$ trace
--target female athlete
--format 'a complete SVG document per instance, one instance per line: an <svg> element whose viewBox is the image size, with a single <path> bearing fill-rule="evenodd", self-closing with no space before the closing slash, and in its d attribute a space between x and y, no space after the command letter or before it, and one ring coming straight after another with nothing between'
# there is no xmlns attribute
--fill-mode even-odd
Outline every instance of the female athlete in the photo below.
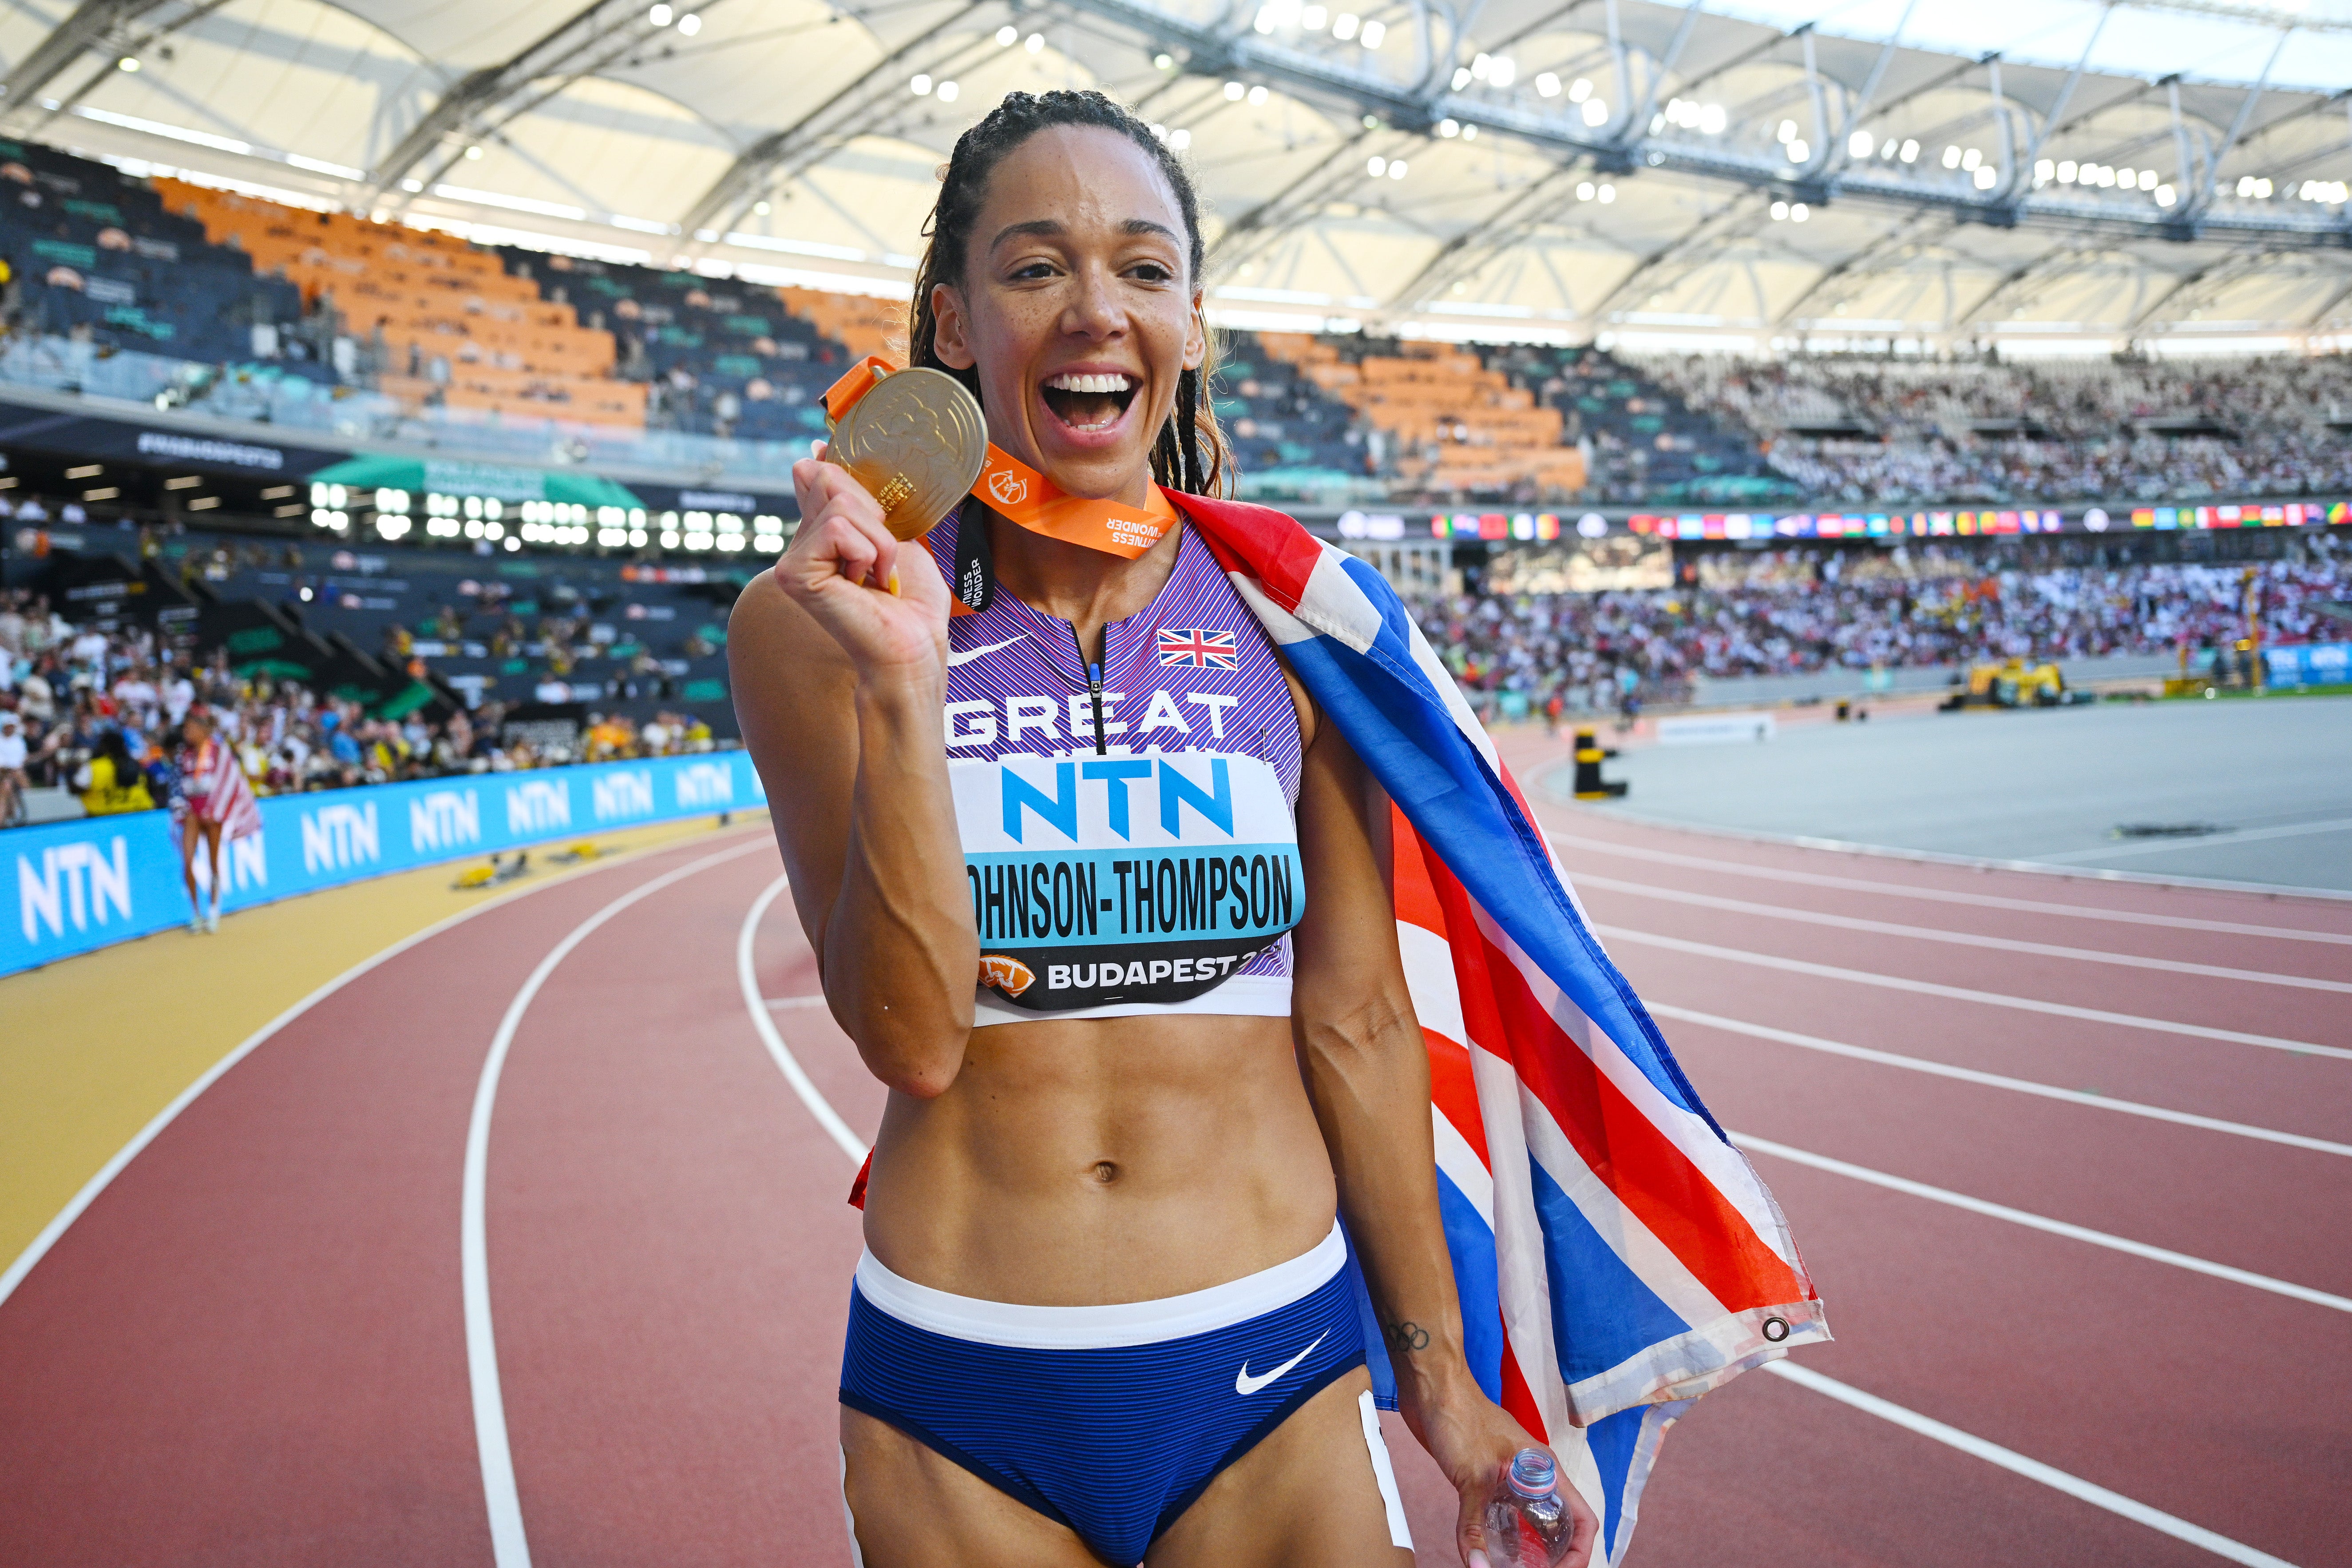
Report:
<svg viewBox="0 0 2352 1568"><path fill-rule="evenodd" d="M729 641L739 706L831 1009L890 1092L873 1159L843 1373L841 1433L854 1542L866 1565L1355 1565L1412 1559L1372 1404L1349 1242L1395 1360L1402 1415L1462 1495L1457 1546L1480 1562L1479 1507L1525 1433L1470 1376L1434 1185L1427 1057L1403 979L1381 857L1389 813L1349 746L1307 699L1181 511L1223 480L1201 304L1202 236L1192 183L1143 124L1097 93L1014 94L961 138L945 172L914 298L911 361L954 374L979 396L993 444L1107 516L1175 515L1157 543L1120 550L1118 527L1078 544L970 499L916 548L894 541L877 501L843 468L811 459L794 470L803 521L789 551L742 596ZM993 582L980 612L950 618L950 579ZM1580 1568L1596 1524L1570 1490Z"/></svg>
<svg viewBox="0 0 2352 1568"><path fill-rule="evenodd" d="M193 911L190 930L200 933L217 932L223 885L221 856L224 803L212 800L220 770L220 749L230 743L217 737L212 715L201 708L194 708L184 719L173 810L180 827L184 878ZM197 853L200 843L207 853L208 887L212 890L212 907L207 913L197 881Z"/></svg>

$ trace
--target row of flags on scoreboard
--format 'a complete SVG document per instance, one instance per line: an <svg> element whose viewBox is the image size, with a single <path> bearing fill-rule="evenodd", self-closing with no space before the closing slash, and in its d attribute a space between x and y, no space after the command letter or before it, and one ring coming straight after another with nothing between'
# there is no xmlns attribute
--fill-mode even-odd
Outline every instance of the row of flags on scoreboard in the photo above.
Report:
<svg viewBox="0 0 2352 1568"><path fill-rule="evenodd" d="M2352 524L2352 502L2337 500L2137 507L2114 513L2098 507L2077 511L2035 508L1845 513L1635 513L1615 522L1591 512L1563 527L1562 517L1553 513L1432 513L1427 530L1433 538L1549 542L1572 531L1589 538L1621 530L1670 540L1989 536L2136 529L2210 529ZM1393 529L1345 526L1357 513L1342 519L1342 537L1402 538L1402 519L1387 517L1368 520L1398 524Z"/></svg>

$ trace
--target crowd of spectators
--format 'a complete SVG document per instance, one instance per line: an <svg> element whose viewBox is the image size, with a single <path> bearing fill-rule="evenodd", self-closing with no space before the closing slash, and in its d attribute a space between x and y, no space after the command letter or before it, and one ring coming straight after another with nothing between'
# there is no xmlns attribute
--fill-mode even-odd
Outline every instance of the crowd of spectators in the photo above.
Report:
<svg viewBox="0 0 2352 1568"><path fill-rule="evenodd" d="M1644 371L1691 406L1751 434L1765 445L1768 463L1817 503L2053 502L2126 498L2175 501L2340 493L2352 487L2352 356L2273 356L2238 360L2009 363L1833 357L1758 360L1721 356L1658 357L1641 361Z"/></svg>
<svg viewBox="0 0 2352 1568"><path fill-rule="evenodd" d="M370 715L362 705L259 673L241 677L219 649L208 660L168 645L142 625L110 630L69 621L39 593L0 590L0 826L23 819L26 789L63 786L91 813L160 807L171 799L184 720L199 704L215 717L218 734L235 747L257 795L321 789L432 777L711 750L718 743L708 724L690 714L662 712L641 723L623 716L595 714L569 739L542 725L506 727L507 708L496 702L437 717L423 707L398 717Z"/></svg>
<svg viewBox="0 0 2352 1568"><path fill-rule="evenodd" d="M1413 606L1423 631L1480 706L1503 717L1619 709L1627 702L1687 700L1697 678L1940 665L2020 657L2059 660L2229 647L2246 633L2247 571L2252 570L2266 643L2352 638L2352 551L2322 536L2301 557L2255 565L1990 566L1980 558L1925 546L1861 555L1792 549L1707 557L1693 581L1664 589L1524 597L1432 596Z"/></svg>

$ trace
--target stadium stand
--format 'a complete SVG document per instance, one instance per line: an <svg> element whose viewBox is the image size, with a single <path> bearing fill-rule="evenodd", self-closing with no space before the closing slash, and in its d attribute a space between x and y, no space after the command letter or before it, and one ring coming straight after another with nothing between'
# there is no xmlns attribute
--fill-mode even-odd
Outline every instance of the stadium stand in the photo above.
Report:
<svg viewBox="0 0 2352 1568"><path fill-rule="evenodd" d="M2223 495L2296 496L2340 489L2352 483L2352 358L2338 354L2170 362L1957 361L1848 358L1760 360L1718 356L1663 357L1641 361L1649 373L1699 408L1748 432L1769 447L1771 465L1817 499L1852 502L2052 501L2123 497L2193 501Z"/></svg>
<svg viewBox="0 0 2352 1568"><path fill-rule="evenodd" d="M1243 493L1254 499L1270 500L1336 491L1343 494L1381 471L1381 444L1348 404L1327 394L1290 350L1300 340L1236 331L1225 336L1216 382L1215 409L1237 465Z"/></svg>
<svg viewBox="0 0 2352 1568"><path fill-rule="evenodd" d="M1506 345L1471 349L1376 336L1232 332L1217 399L1248 497L1333 504L1725 506L1906 505L2300 496L2352 488L2352 361L2342 355L2147 363L1638 356L1586 346ZM382 395L402 414L459 421L790 443L823 431L818 394L854 356L903 348L903 306L887 299L761 285L511 247L486 250L445 234L298 208L161 176L149 180L33 143L0 142L0 255L10 267L5 319L26 338L62 337L233 370L236 380Z"/></svg>
<svg viewBox="0 0 2352 1568"><path fill-rule="evenodd" d="M1388 480L1388 500L1429 505L1461 504L1767 502L1791 497L1796 487L1767 468L1756 440L1700 411L1643 372L1596 348L1523 345L1471 348L1360 336L1270 333L1234 335L1228 390L1236 443L1249 484L1294 470L1291 486L1303 488L1326 473L1372 476Z"/></svg>
<svg viewBox="0 0 2352 1568"><path fill-rule="evenodd" d="M1584 499L1614 504L1755 503L1793 498L1796 486L1769 472L1756 440L1687 405L1683 398L1624 360L1592 347L1515 345L1484 350L1483 361L1563 415L1563 439L1585 448L1588 469Z"/></svg>
<svg viewBox="0 0 2352 1568"><path fill-rule="evenodd" d="M871 297L786 287L776 290L791 312L814 324L823 336L846 347L854 357L876 354L903 361L906 351L905 307L897 301Z"/></svg>
<svg viewBox="0 0 2352 1568"><path fill-rule="evenodd" d="M654 427L751 439L785 440L824 431L821 393L845 366L853 351L813 323L792 314L774 288L709 279L697 274L506 248L497 252L509 275L554 304L585 312L590 327L609 331L616 343L620 375L644 392L639 422Z"/></svg>
<svg viewBox="0 0 2352 1568"><path fill-rule="evenodd" d="M2256 564L2042 562L2025 566L2013 552L1933 544L1854 555L1832 548L1712 553L1691 563L1690 580L1667 589L1543 595L1434 595L1415 602L1422 627L1482 708L1512 718L1540 711L1556 695L1570 712L1614 708L1629 690L1646 702L1687 700L1694 677L1956 664L2020 656L2059 659L2200 651L2204 662L2244 635L2249 571L2260 594L2267 636L2280 643L2341 638L2352 613L2352 544L2318 533L2291 554Z"/></svg>
<svg viewBox="0 0 2352 1568"><path fill-rule="evenodd" d="M325 340L348 340L345 361L320 373L391 395L408 414L432 408L483 417L674 431L752 440L790 440L824 428L815 398L854 354L886 351L902 313L889 302L718 280L694 274L509 247L485 249L444 234L297 207L159 177L152 191L167 221L199 223L207 249L266 274L280 313L320 321ZM131 188L146 189L96 164L68 159L87 180L93 170Z"/></svg>
<svg viewBox="0 0 2352 1568"><path fill-rule="evenodd" d="M255 770L278 789L333 787L460 767L506 767L578 758L601 722L611 752L614 725L709 742L735 733L723 663L727 612L746 575L740 569L638 565L585 558L521 559L235 534L123 529L121 551L92 549L13 566L0 622L0 703L25 716L34 785L66 784L107 727L124 727L140 747L157 739L159 697L184 676L215 707L278 714L266 754L299 722L291 758L273 755ZM346 737L382 737L390 752L345 757L327 743L337 722ZM511 719L538 737L517 760L505 728ZM434 759L435 746L455 735L458 755Z"/></svg>
<svg viewBox="0 0 2352 1568"><path fill-rule="evenodd" d="M385 666L464 695L468 704L604 703L636 708L683 703L725 706L723 622L748 569L642 566L584 557L481 556L393 547L351 548L333 541L256 541L217 535L190 535L158 545L157 559L215 605L267 605L302 629L366 653ZM265 632L225 636L238 673L275 673Z"/></svg>
<svg viewBox="0 0 2352 1568"><path fill-rule="evenodd" d="M368 363L353 368L411 409L430 405L592 423L643 424L645 388L614 381L612 334L579 325L569 305L545 300L528 280L509 276L494 256L450 237L336 213L311 212L161 178L155 183L168 206L200 221L215 243L232 243L300 289L307 305L340 318L341 334L365 343Z"/></svg>
<svg viewBox="0 0 2352 1568"><path fill-rule="evenodd" d="M465 772L504 771L578 761L706 751L723 743L705 719L688 708L654 707L640 718L622 705L603 705L573 722L549 724L546 707L490 702L477 709L378 706L291 678L282 659L239 659L226 643L202 654L160 628L99 616L70 620L37 590L0 589L0 658L12 667L6 712L17 720L26 751L22 780L0 779L0 826L128 806L94 798L89 763L111 731L150 777L149 800L167 798L173 731L194 704L204 704L234 744L257 794L343 788Z"/></svg>
<svg viewBox="0 0 2352 1568"><path fill-rule="evenodd" d="M1381 352L1381 340L1265 332L1256 338L1265 353L1295 368L1298 379L1351 408L1383 442L1370 448L1374 462L1415 497L1446 500L1525 493L1528 500L1583 488L1586 465L1580 450L1560 444L1561 419L1559 410L1537 405L1534 394L1466 351L1436 343L1396 342L1393 352Z"/></svg>
<svg viewBox="0 0 2352 1568"><path fill-rule="evenodd" d="M279 357L297 372L331 382L335 376L307 322L299 288L285 279L257 275L253 256L233 245L215 243L202 225L170 209L154 186L100 164L35 144L0 141L0 249L9 268L5 313L11 329L83 338L113 350L138 350L216 363Z"/></svg>

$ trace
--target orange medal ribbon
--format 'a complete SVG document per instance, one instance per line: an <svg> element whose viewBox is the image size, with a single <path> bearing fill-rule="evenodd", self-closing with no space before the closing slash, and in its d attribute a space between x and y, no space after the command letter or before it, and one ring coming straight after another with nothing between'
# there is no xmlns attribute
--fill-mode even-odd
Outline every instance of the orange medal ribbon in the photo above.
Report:
<svg viewBox="0 0 2352 1568"><path fill-rule="evenodd" d="M1031 532L1131 559L1150 549L1178 520L1179 513L1156 485L1150 486L1146 502L1139 506L1071 496L1058 490L1042 475L990 443L980 476L969 493L1008 519ZM829 388L824 400L829 420L836 423L855 403L897 367L879 356L867 356Z"/></svg>

